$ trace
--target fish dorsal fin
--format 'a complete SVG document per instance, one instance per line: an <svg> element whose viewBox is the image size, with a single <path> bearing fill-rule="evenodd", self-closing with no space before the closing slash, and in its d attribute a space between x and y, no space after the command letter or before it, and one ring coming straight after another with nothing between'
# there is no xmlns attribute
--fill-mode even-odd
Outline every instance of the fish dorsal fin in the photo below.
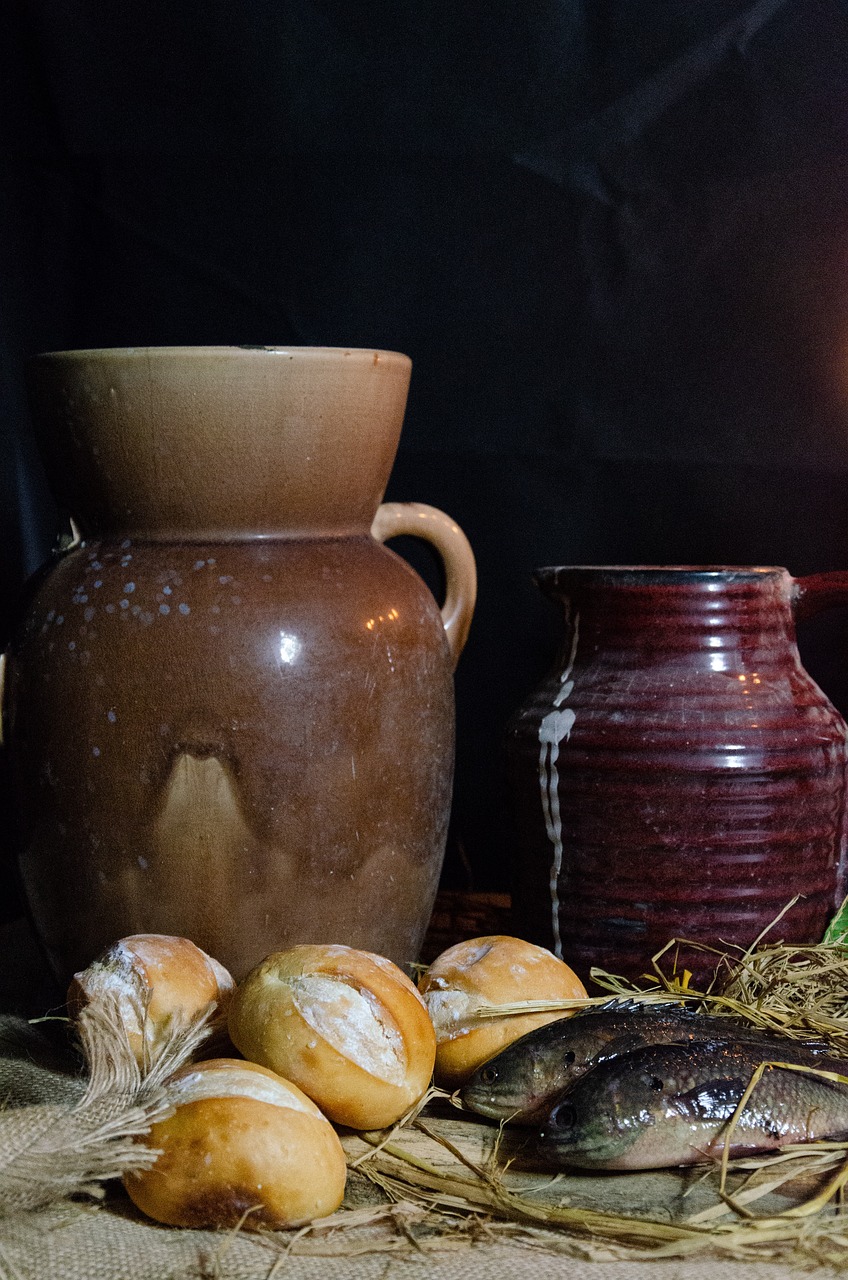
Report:
<svg viewBox="0 0 848 1280"><path fill-rule="evenodd" d="M664 1010L673 1005L679 1013L695 1014L689 1009L675 1000L671 999L667 1001L645 1001L629 997L614 997L600 1005L596 1005L580 1011L577 1016L583 1016L595 1013L640 1013L651 1012L659 1009Z"/></svg>
<svg viewBox="0 0 848 1280"><path fill-rule="evenodd" d="M619 1012L634 1012L639 1009L642 1003L631 998L625 998L613 997L602 1004L593 1006L580 1010L577 1016L584 1016L598 1013Z"/></svg>

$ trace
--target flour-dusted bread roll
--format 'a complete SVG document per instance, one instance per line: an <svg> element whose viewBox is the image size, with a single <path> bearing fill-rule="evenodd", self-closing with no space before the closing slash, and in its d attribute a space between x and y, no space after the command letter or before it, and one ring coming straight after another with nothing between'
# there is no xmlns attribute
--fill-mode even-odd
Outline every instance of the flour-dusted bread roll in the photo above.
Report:
<svg viewBox="0 0 848 1280"><path fill-rule="evenodd" d="M153 1063L172 1032L212 1006L223 1014L235 984L227 969L188 939L165 935L141 934L126 937L114 943L84 970L74 975L68 991L68 1005L73 1017L84 1006L111 998L115 999L134 1055L143 1068Z"/></svg>
<svg viewBox="0 0 848 1280"><path fill-rule="evenodd" d="M424 1003L414 985L395 964L380 956L339 945L301 945L272 955L250 973L231 999L228 1028L234 1044L249 1060L263 1064L298 1084L334 1122L359 1129L380 1129L393 1123L421 1098L430 1083L435 1054L435 1034Z"/></svg>
<svg viewBox="0 0 848 1280"><path fill-rule="evenodd" d="M294 1085L261 1066L235 1059L216 1059L186 1067L172 1077L165 1089L172 1112L154 1125L141 1141L161 1153L151 1167L124 1175L124 1186L136 1206L157 1222L184 1227L229 1227L241 1223L247 1229L293 1227L334 1212L343 1201L347 1163L338 1136L324 1114Z"/></svg>
<svg viewBox="0 0 848 1280"><path fill-rule="evenodd" d="M452 1090L466 1081L479 1065L529 1031L566 1015L565 1010L480 1019L480 1005L500 1005L528 1001L585 999L587 991L575 973L548 950L515 937L496 935L472 939L449 948L434 961L422 979L421 990L437 1034L436 1083Z"/></svg>

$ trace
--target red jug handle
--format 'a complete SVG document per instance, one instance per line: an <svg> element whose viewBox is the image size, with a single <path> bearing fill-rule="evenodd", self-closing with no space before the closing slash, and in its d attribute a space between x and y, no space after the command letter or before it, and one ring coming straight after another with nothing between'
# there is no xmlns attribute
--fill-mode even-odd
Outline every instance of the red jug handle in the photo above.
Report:
<svg viewBox="0 0 848 1280"><path fill-rule="evenodd" d="M848 571L833 571L810 575L795 579L792 590L792 605L796 619L804 619L828 608L848 604Z"/></svg>

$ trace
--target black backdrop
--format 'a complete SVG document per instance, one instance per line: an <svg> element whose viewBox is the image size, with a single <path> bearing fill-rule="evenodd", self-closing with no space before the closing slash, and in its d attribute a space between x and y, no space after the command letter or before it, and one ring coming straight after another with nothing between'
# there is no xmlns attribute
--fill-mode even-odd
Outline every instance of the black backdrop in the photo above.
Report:
<svg viewBox="0 0 848 1280"><path fill-rule="evenodd" d="M9 633L21 580L46 557L59 527L32 443L22 379L23 358L38 350L88 346L226 343L360 345L404 350L415 361L409 411L388 498L427 501L445 509L467 530L480 562L480 608L457 676L458 744L456 796L445 883L505 889L511 848L502 805L499 745L505 722L553 658L558 620L530 583L533 566L552 563L779 563L799 573L848 565L848 10L835 0L566 0L350 4L349 0L154 0L131 6L96 0L7 0L0 86L0 355L2 366L0 633ZM843 711L848 711L848 617L835 614L807 625L801 640L806 664ZM412 561L438 586L428 557L408 546ZM7 872L3 915L20 909ZM13 843L8 795L1 832Z"/></svg>

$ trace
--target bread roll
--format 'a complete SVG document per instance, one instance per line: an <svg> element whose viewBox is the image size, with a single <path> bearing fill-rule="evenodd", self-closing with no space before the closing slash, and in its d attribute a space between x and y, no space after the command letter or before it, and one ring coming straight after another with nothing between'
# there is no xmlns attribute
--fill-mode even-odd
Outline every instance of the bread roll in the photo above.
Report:
<svg viewBox="0 0 848 1280"><path fill-rule="evenodd" d="M575 973L548 950L515 937L496 935L464 941L446 950L432 964L421 981L421 990L437 1034L436 1083L453 1090L467 1080L477 1067L518 1038L537 1027L567 1015L564 1010L481 1019L477 1012L481 1005L499 1005L523 1001L583 999L588 993Z"/></svg>
<svg viewBox="0 0 848 1280"><path fill-rule="evenodd" d="M247 1229L293 1227L336 1211L343 1199L347 1166L339 1138L323 1114L296 1086L256 1064L234 1059L215 1059L182 1069L168 1083L166 1096L173 1108L170 1115L154 1124L142 1142L161 1153L151 1167L124 1175L124 1186L136 1206L158 1222L185 1227L229 1227L242 1223Z"/></svg>
<svg viewBox="0 0 848 1280"><path fill-rule="evenodd" d="M246 1058L272 1068L301 1087L334 1122L359 1129L379 1129L394 1123L424 1094L430 1082L435 1054L435 1034L422 999L412 983L395 964L380 956L339 945L302 945L271 955L250 974L234 993L229 1012L230 1037Z"/></svg>
<svg viewBox="0 0 848 1280"><path fill-rule="evenodd" d="M126 937L113 944L84 970L74 975L68 991L68 1005L73 1017L84 1006L111 997L115 999L134 1055L142 1068L150 1066L176 1026L190 1021L210 1006L215 1006L223 1014L235 984L227 969L187 939L157 934L142 934Z"/></svg>

